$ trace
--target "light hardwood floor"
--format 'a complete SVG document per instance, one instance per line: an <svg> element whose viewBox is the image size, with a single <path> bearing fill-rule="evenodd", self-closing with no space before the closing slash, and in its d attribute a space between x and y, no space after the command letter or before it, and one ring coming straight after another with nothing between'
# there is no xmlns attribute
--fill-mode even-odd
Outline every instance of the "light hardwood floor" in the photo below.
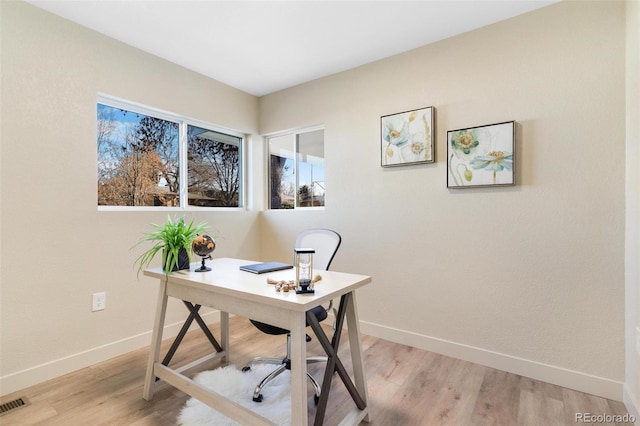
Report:
<svg viewBox="0 0 640 426"><path fill-rule="evenodd" d="M363 336L363 344L373 426L402 425L530 425L539 426L576 425L576 413L623 415L628 413L621 402L609 400L494 369L371 337ZM0 404L25 396L31 405L14 409L0 416L0 425L138 425L175 425L177 415L188 397L165 384L159 385L152 401L146 401L141 397L148 352L145 348L0 398ZM255 329L245 318L233 317L231 321L231 356L234 364L241 366L257 355L280 356L284 353L284 336L267 336ZM186 363L209 352L210 346L198 329L188 333L172 362L172 366ZM348 394L337 375L333 382L325 424L332 425L352 407ZM322 353L315 338L308 346L308 355ZM348 360L348 338L341 338L341 356ZM310 369L320 381L322 364L315 364ZM213 361L203 369L212 369L220 366L220 361ZM163 343L165 353L170 342ZM218 333L215 324L211 331ZM346 369L350 370L350 364L345 362Z"/></svg>

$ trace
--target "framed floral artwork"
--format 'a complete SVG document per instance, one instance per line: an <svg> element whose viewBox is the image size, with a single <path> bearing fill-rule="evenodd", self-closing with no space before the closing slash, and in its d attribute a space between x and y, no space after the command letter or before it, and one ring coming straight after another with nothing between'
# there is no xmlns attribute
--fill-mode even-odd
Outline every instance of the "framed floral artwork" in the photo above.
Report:
<svg viewBox="0 0 640 426"><path fill-rule="evenodd" d="M382 116L381 121L381 167L387 167L434 162L434 155L435 135L433 127L434 123L434 108L430 106L424 108Z"/></svg>
<svg viewBox="0 0 640 426"><path fill-rule="evenodd" d="M494 186L515 185L515 121L500 123L448 131L447 136L447 188L455 188L486 187Z"/></svg>

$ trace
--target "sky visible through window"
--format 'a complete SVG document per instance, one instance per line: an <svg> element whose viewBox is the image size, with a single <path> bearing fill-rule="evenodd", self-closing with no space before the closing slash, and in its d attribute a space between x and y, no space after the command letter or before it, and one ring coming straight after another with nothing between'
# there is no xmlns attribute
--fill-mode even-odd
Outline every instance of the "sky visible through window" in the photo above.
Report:
<svg viewBox="0 0 640 426"><path fill-rule="evenodd" d="M98 198L98 206L149 207L240 207L242 200L242 136L228 133L203 124L195 126L187 118L170 114L150 111L143 107L130 106L117 101L97 102ZM180 140L180 134L187 134L185 140Z"/></svg>
<svg viewBox="0 0 640 426"><path fill-rule="evenodd" d="M179 170L179 123L98 103L97 107L98 205L134 207L141 206L169 206L176 207L180 205L179 194L180 181Z"/></svg>

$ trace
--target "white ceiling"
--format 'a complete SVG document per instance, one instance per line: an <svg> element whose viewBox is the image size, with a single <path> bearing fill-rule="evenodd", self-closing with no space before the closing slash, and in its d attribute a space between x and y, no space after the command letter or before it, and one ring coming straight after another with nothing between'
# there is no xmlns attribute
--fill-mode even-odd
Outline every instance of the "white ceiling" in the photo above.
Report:
<svg viewBox="0 0 640 426"><path fill-rule="evenodd" d="M381 59L546 6L559 0L490 0L336 1L255 1L119 0L26 0L34 5L128 44L254 95L260 96Z"/></svg>

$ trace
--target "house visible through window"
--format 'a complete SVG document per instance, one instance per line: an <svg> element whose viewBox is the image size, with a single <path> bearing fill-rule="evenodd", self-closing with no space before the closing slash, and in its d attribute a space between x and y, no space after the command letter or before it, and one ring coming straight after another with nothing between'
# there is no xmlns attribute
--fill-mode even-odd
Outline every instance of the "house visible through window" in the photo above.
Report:
<svg viewBox="0 0 640 426"><path fill-rule="evenodd" d="M324 129L309 129L285 134L277 135L268 138L269 154L269 183L270 209L289 209L307 207L325 206L324 133Z"/></svg>
<svg viewBox="0 0 640 426"><path fill-rule="evenodd" d="M98 206L140 207L182 207L190 206L209 207L240 207L242 203L242 136L233 134L177 116L127 104L122 102L100 99L97 108L98 190Z"/></svg>

